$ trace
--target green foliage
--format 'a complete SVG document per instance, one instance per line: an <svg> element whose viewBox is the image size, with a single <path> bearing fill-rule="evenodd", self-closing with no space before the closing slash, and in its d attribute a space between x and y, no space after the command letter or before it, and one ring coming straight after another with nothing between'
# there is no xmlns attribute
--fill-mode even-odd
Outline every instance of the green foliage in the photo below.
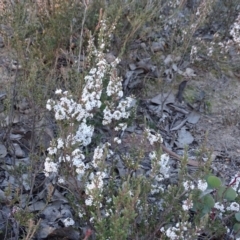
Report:
<svg viewBox="0 0 240 240"><path fill-rule="evenodd" d="M217 177L213 176L209 176L207 179L208 186L211 188L219 188L221 184L221 180Z"/></svg>
<svg viewBox="0 0 240 240"><path fill-rule="evenodd" d="M240 212L239 212L235 214L235 216L236 220L240 222Z"/></svg>

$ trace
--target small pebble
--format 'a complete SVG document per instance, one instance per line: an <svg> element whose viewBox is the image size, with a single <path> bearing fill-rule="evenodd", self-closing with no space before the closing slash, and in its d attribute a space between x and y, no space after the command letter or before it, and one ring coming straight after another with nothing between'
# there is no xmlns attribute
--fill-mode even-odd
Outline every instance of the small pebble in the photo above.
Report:
<svg viewBox="0 0 240 240"><path fill-rule="evenodd" d="M6 45L4 45L4 41L3 37L0 36L0 48L2 48Z"/></svg>

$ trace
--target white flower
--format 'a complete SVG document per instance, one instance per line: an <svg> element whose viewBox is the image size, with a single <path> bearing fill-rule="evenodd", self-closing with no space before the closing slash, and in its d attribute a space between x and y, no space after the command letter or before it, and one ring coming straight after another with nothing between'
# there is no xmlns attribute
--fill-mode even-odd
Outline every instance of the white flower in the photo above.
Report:
<svg viewBox="0 0 240 240"><path fill-rule="evenodd" d="M151 193L152 195L156 194L160 192L164 192L164 187L163 189L162 185L156 184L151 184Z"/></svg>
<svg viewBox="0 0 240 240"><path fill-rule="evenodd" d="M193 190L195 188L193 183L190 181L187 181L183 182L183 184L185 191L188 191L189 189Z"/></svg>
<svg viewBox="0 0 240 240"><path fill-rule="evenodd" d="M95 168L98 166L97 161L102 159L103 155L104 151L103 153L103 148L102 148L98 146L94 151L93 160L93 162L92 163Z"/></svg>
<svg viewBox="0 0 240 240"><path fill-rule="evenodd" d="M71 226L75 224L75 221L71 218L67 218L63 220L64 226L67 227Z"/></svg>
<svg viewBox="0 0 240 240"><path fill-rule="evenodd" d="M98 172L93 176L92 174L92 178L91 181L86 184L86 193L87 195L91 195L92 191L93 190L98 189L99 191L103 191L102 190L104 184L103 180L106 176L106 173L104 172Z"/></svg>
<svg viewBox="0 0 240 240"><path fill-rule="evenodd" d="M72 156L72 161L73 165L77 167L78 168L84 168L85 166L83 162L83 161L85 158L86 157L82 154L78 154L80 155L77 155L73 157Z"/></svg>
<svg viewBox="0 0 240 240"><path fill-rule="evenodd" d="M44 166L45 173L48 177L48 174L52 172L57 173L58 171L58 164L51 161L51 159L47 157L45 161Z"/></svg>
<svg viewBox="0 0 240 240"><path fill-rule="evenodd" d="M55 94L59 95L62 94L62 90L61 89L57 89L55 92Z"/></svg>
<svg viewBox="0 0 240 240"><path fill-rule="evenodd" d="M83 212L79 212L78 214L79 218L81 218L87 213Z"/></svg>
<svg viewBox="0 0 240 240"><path fill-rule="evenodd" d="M178 239L178 235L174 232L177 230L179 230L173 227L166 230L166 236L170 238L172 240Z"/></svg>
<svg viewBox="0 0 240 240"><path fill-rule="evenodd" d="M169 172L170 168L169 163L169 155L167 154L162 154L161 157L159 164L160 166L160 172L165 178L169 178Z"/></svg>
<svg viewBox="0 0 240 240"><path fill-rule="evenodd" d="M184 211L187 211L193 207L193 203L192 200L186 199L188 200L184 200L183 203L182 207Z"/></svg>
<svg viewBox="0 0 240 240"><path fill-rule="evenodd" d="M106 107L103 111L104 116L103 117L103 125L107 125L107 124L111 123L113 117L112 116L111 111L108 107L107 105Z"/></svg>
<svg viewBox="0 0 240 240"><path fill-rule="evenodd" d="M233 203L232 202L230 206L226 208L228 211L234 211L238 212L240 208L238 203L234 202Z"/></svg>
<svg viewBox="0 0 240 240"><path fill-rule="evenodd" d="M149 141L151 145L152 145L157 142L158 142L162 143L163 141L163 140L160 134L156 133L154 136L150 131L150 129L147 129L145 130L147 138Z"/></svg>
<svg viewBox="0 0 240 240"><path fill-rule="evenodd" d="M120 139L117 137L115 137L114 140L114 142L118 143L116 144L121 144L121 139Z"/></svg>
<svg viewBox="0 0 240 240"><path fill-rule="evenodd" d="M153 151L149 153L149 157L151 160L156 159L157 155L156 157L156 151Z"/></svg>
<svg viewBox="0 0 240 240"><path fill-rule="evenodd" d="M218 202L216 202L214 206L214 208L215 208L221 211L221 212L225 212L224 207L224 205Z"/></svg>
<svg viewBox="0 0 240 240"><path fill-rule="evenodd" d="M92 206L93 204L93 198L91 197L89 197L85 199L85 204L88 206Z"/></svg>
<svg viewBox="0 0 240 240"><path fill-rule="evenodd" d="M62 138L58 138L57 141L57 148L60 149L64 146L64 143Z"/></svg>
<svg viewBox="0 0 240 240"><path fill-rule="evenodd" d="M58 180L59 185L60 184L64 184L65 182L65 181L61 176Z"/></svg>
<svg viewBox="0 0 240 240"><path fill-rule="evenodd" d="M85 173L86 168L87 169L85 165L82 163L82 167L78 166L76 169L76 173L79 175L77 176L79 181L81 180Z"/></svg>
<svg viewBox="0 0 240 240"><path fill-rule="evenodd" d="M82 122L79 126L79 127L74 138L75 141L79 142L84 146L86 146L90 144L92 139L92 136L94 131L94 127L92 126L88 126L86 123Z"/></svg>
<svg viewBox="0 0 240 240"><path fill-rule="evenodd" d="M204 180L198 180L198 185L197 186L199 190L204 191L207 189L208 185L206 181Z"/></svg>
<svg viewBox="0 0 240 240"><path fill-rule="evenodd" d="M114 130L116 131L120 131L119 130L125 131L126 127L127 129L127 124L125 123L119 123L117 127L116 126Z"/></svg>
<svg viewBox="0 0 240 240"><path fill-rule="evenodd" d="M46 105L46 109L50 111L52 110L52 105L53 103L51 99L49 100L48 100Z"/></svg>
<svg viewBox="0 0 240 240"><path fill-rule="evenodd" d="M92 68L89 73L92 75L94 75L96 73L97 69L96 68Z"/></svg>
<svg viewBox="0 0 240 240"><path fill-rule="evenodd" d="M119 91L118 94L119 99L120 98L123 97L123 91Z"/></svg>
<svg viewBox="0 0 240 240"><path fill-rule="evenodd" d="M46 150L48 150L48 154L51 155L53 155L57 153L57 148L53 146L51 146Z"/></svg>
<svg viewBox="0 0 240 240"><path fill-rule="evenodd" d="M115 120L120 120L122 117L122 113L120 111L116 110L112 115L112 118L117 119Z"/></svg>

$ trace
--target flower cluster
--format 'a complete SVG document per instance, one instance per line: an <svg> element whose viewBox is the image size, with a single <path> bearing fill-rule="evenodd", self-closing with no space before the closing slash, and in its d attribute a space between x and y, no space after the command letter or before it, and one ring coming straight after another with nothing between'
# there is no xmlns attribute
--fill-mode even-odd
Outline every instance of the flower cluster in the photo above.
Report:
<svg viewBox="0 0 240 240"><path fill-rule="evenodd" d="M189 223L187 222L180 222L178 223L174 226L170 227L166 229L163 228L163 227L159 230L170 239L172 240L183 239L187 239L185 235L186 233L187 235L188 227Z"/></svg>
<svg viewBox="0 0 240 240"><path fill-rule="evenodd" d="M103 125L107 125L111 123L114 120L127 119L130 115L129 111L127 111L131 106L132 103L134 99L132 97L128 97L124 100L120 101L117 107L115 109L114 106L106 106L106 107L103 112L104 114L103 121Z"/></svg>
<svg viewBox="0 0 240 240"><path fill-rule="evenodd" d="M101 102L100 97L101 99L102 89L103 85L102 84L103 79L108 70L108 66L107 62L104 58L104 56L103 52L99 52L97 55L98 60L99 60L96 65L97 65L97 68L92 68L89 73L89 75L85 76L85 86L82 93L82 103L83 101L85 107L88 112L92 111L95 108L100 108L102 103Z"/></svg>
<svg viewBox="0 0 240 240"><path fill-rule="evenodd" d="M239 14L236 20L232 26L231 27L230 34L233 38L233 40L240 48L240 14Z"/></svg>
<svg viewBox="0 0 240 240"><path fill-rule="evenodd" d="M152 134L150 129L146 128L145 131L145 135L146 133L147 138L151 145L153 145L153 144L158 142L161 143L163 142L163 140L160 134L159 133L153 134Z"/></svg>
<svg viewBox="0 0 240 240"><path fill-rule="evenodd" d="M80 98L76 101L72 95L67 91L63 91L60 89L55 90L56 99L48 99L46 107L49 111L53 111L60 129L58 138L51 141L48 149L48 154L44 164L44 170L47 177L50 175L58 177L58 183L65 184L65 176L61 176L62 171L66 171L65 165L73 173L75 178L83 183L85 195L84 204L84 208L79 207L79 218L86 216L88 207L93 208L100 209L105 217L112 214L110 209L103 210L103 202L110 203L104 200L104 179L108 177L107 170L105 164L105 159L111 156L110 143L105 143L95 148L93 154L92 161L86 160L85 151L86 147L91 144L94 132L94 126L90 124L96 113L103 112L102 124L106 125L116 121L114 131L123 131L127 128L127 124L118 121L122 119L127 119L130 115L129 110L133 105L134 97L129 97L123 98L122 79L118 77L116 66L121 61L117 58L109 63L106 59L104 51L105 47L105 43L102 38L98 39L99 50L97 50L94 44L94 39L90 36L88 49L91 56L95 58L95 66L90 69L88 74L84 78L84 84ZM105 21L101 21L100 35L107 31L106 25ZM75 223L72 219L68 218L64 220L64 225L67 227ZM115 137L114 142L121 143L121 139ZM91 222L95 221L94 215L88 220ZM88 61L92 63L93 58L89 57ZM107 83L106 87L102 87Z"/></svg>
<svg viewBox="0 0 240 240"><path fill-rule="evenodd" d="M59 138L51 142L48 151L48 156L45 162L45 172L48 177L51 172L57 173L61 162L67 162L74 166L79 179L83 176L85 171L88 167L83 161L86 158L81 150L82 146L86 146L91 143L94 130L94 126L88 124L89 119L93 118L93 110L101 108L102 103L101 98L103 90L103 79L107 76L108 72L110 76L106 92L107 95L113 97L116 102L120 101L117 106L111 103L107 104L103 112L103 125L110 124L114 120L119 120L123 118L128 118L130 113L128 111L131 106L133 99L132 97L120 100L123 96L121 81L121 78L117 77L116 66L121 61L117 58L109 64L105 59L104 48L101 43L100 50L96 50L93 45L93 39L90 38L91 47L96 58L96 67L91 68L88 75L84 77L85 83L81 96L80 102L76 102L71 95L66 91L63 92L61 89L57 89L54 93L60 97L58 100L49 99L47 102L46 107L49 111L53 110L55 114L55 119L61 122L64 121L65 125L69 126L69 132L67 137L63 138ZM122 130L126 128L126 124L120 123L115 130ZM76 148L76 145L80 147L69 153L70 148ZM59 152L65 152L64 156ZM105 26L103 21L102 26L103 28Z"/></svg>
<svg viewBox="0 0 240 240"><path fill-rule="evenodd" d="M184 211L188 211L189 210L193 207L193 203L191 199L187 199L183 201L183 203L182 207Z"/></svg>
<svg viewBox="0 0 240 240"><path fill-rule="evenodd" d="M95 206L100 208L102 207L102 203L96 200L96 195L101 198L101 194L103 189L104 183L104 178L108 175L104 172L97 171L99 172L95 173L97 174L91 173L89 182L86 185L86 195L88 196L85 201L85 204L88 206L96 205Z"/></svg>
<svg viewBox="0 0 240 240"><path fill-rule="evenodd" d="M151 171L151 176L153 177L153 181L151 185L151 193L152 195L160 192L164 192L164 187L162 183L163 180L169 178L169 173L170 169L169 162L169 156L166 154L162 154L160 157L160 159L158 159L157 154L155 151L151 151L153 152L150 152L149 157L152 161L157 162L157 167L156 171L155 169Z"/></svg>
<svg viewBox="0 0 240 240"><path fill-rule="evenodd" d="M75 221L71 218L67 217L69 218L64 219L63 222L65 227L67 227L71 226L75 224Z"/></svg>
<svg viewBox="0 0 240 240"><path fill-rule="evenodd" d="M56 95L60 95L62 97L58 100L49 99L47 102L46 107L50 112L52 109L55 113L55 119L60 121L63 120L72 120L74 117L77 121L81 121L86 118L91 116L91 114L89 114L89 112L84 109L83 105L80 104L75 102L72 98L71 94L69 94L68 91L64 91L63 93L61 89L57 89L55 92Z"/></svg>

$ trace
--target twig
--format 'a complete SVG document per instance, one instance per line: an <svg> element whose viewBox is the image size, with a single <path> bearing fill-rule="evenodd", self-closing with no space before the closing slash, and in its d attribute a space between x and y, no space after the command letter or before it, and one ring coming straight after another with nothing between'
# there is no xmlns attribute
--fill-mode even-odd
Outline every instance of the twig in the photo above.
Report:
<svg viewBox="0 0 240 240"><path fill-rule="evenodd" d="M166 152L171 156L179 161L183 160L182 159L182 157L172 151L162 144L161 143L162 150ZM188 159L187 164L193 166L198 167L202 165L204 165L200 163L191 159Z"/></svg>
<svg viewBox="0 0 240 240"><path fill-rule="evenodd" d="M82 23L81 31L80 35L79 48L78 64L78 69L77 67L78 73L80 72L80 68L81 54L82 46L83 42L83 38L84 26L86 19L86 15L88 8L88 2L84 1L85 9L84 8L84 13Z"/></svg>

